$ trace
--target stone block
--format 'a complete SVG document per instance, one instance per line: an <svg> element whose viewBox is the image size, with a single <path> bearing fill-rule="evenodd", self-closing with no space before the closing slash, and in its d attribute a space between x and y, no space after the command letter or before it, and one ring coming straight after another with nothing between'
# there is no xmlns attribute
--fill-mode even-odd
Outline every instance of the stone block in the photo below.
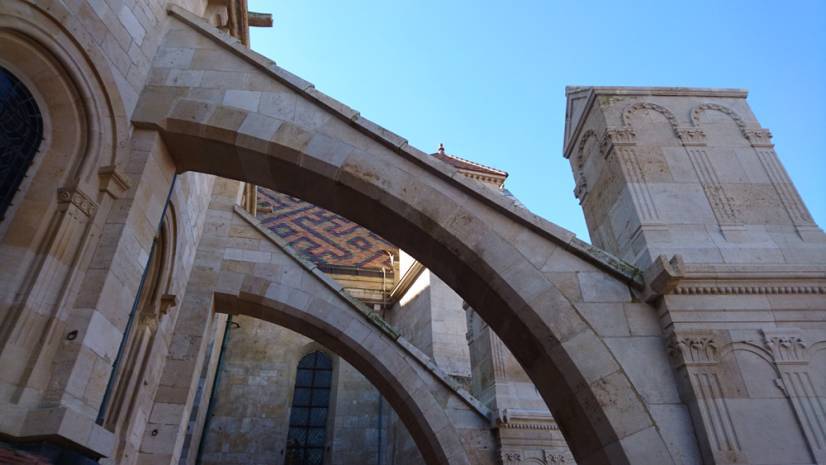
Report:
<svg viewBox="0 0 826 465"><path fill-rule="evenodd" d="M601 272L582 272L578 273L582 295L585 302L626 302L630 301L630 293L627 285Z"/></svg>

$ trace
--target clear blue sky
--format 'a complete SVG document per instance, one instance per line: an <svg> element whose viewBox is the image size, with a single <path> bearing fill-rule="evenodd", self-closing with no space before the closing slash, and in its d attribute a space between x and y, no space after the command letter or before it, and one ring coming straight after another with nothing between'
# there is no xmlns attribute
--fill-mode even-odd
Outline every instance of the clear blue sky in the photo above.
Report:
<svg viewBox="0 0 826 465"><path fill-rule="evenodd" d="M252 28L252 47L379 124L407 138L415 146L430 153L443 141L448 152L509 171L507 186L531 210L587 239L588 235L579 205L572 195L573 178L562 151L566 85L639 85L746 88L750 91L749 102L762 125L772 131L778 153L819 225L826 226L826 41L826 1L755 1L635 2L535 1L507 2L427 0L399 1L250 0L250 10L273 13L276 22L273 29Z"/></svg>

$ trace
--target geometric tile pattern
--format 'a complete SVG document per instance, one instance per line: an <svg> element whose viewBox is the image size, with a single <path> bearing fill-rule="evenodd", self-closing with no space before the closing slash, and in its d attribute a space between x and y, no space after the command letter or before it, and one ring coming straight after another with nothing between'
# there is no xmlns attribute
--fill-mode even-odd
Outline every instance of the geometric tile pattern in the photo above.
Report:
<svg viewBox="0 0 826 465"><path fill-rule="evenodd" d="M381 270L382 267L392 273L393 267L387 252L393 253L396 263L398 258L398 249L384 239L367 229L341 216L292 196L258 187L258 218L262 223L306 258L319 266L351 268L366 270Z"/></svg>

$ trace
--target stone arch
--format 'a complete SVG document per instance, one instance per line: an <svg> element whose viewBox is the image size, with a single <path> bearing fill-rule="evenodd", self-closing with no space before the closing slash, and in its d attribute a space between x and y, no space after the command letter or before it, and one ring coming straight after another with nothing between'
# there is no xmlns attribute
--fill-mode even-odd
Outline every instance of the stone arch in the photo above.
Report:
<svg viewBox="0 0 826 465"><path fill-rule="evenodd" d="M323 352L332 359L335 365L335 359L337 356L335 353L321 344L314 340L307 343L294 353L295 358L294 363L296 364L305 356L311 353L316 352Z"/></svg>
<svg viewBox="0 0 826 465"><path fill-rule="evenodd" d="M706 103L705 104L701 104L693 108L690 113L690 118L693 126L698 128L701 124L700 117L703 112L711 110L720 112L730 117L735 123L745 138L746 125L742 118L733 110L720 104Z"/></svg>
<svg viewBox="0 0 826 465"><path fill-rule="evenodd" d="M0 254L2 260L16 263L17 267L4 267L0 272L3 318L0 324L0 364L16 367L3 381L3 392L14 392L9 396L12 403L36 402L39 396L60 391L63 381L54 369L55 355L61 340L62 324L67 318L75 280L79 276L84 255L97 245L95 226L101 224L114 199L128 189L128 183L115 166L125 157L129 124L109 68L93 38L76 32L84 29L75 22L80 20L60 2L0 2L0 61L25 83L37 101L44 119L44 140L23 184L15 195L13 205L0 225Z"/></svg>
<svg viewBox="0 0 826 465"><path fill-rule="evenodd" d="M628 105L624 109L622 115L623 126L628 127L632 127L631 118L634 113L641 110L653 110L663 115L667 120L671 126L675 136L679 136L677 129L679 125L677 119L673 113L667 108L657 104L649 102L639 102Z"/></svg>
<svg viewBox="0 0 826 465"><path fill-rule="evenodd" d="M582 136L579 143L573 165L575 176L575 180L576 184L574 192L575 197L583 204L588 192L588 181L585 175L585 165L587 158L584 152L587 144L589 140L593 139L599 148L599 140L596 132L592 129L588 129Z"/></svg>
<svg viewBox="0 0 826 465"><path fill-rule="evenodd" d="M93 39L89 36L69 33L66 29L79 19L58 2L51 2L45 7L24 2L15 1L5 3L0 10L0 34L16 37L25 48L7 56L12 66L30 66L35 59L49 64L60 73L43 73L29 77L39 92L37 96L44 102L47 109L56 107L60 102L52 102L59 86L67 87L76 95L74 103L81 112L78 116L83 138L82 155L73 164L64 183L88 183L97 184L96 176L100 167L117 165L125 155L129 124L123 103L108 64ZM52 119L63 124L75 122L67 119L67 114L57 114Z"/></svg>
<svg viewBox="0 0 826 465"><path fill-rule="evenodd" d="M239 275L232 272L224 272L217 280L219 284L213 299L215 311L261 319L294 331L314 340L299 351L295 363L304 355L319 350L345 360L365 376L391 405L404 423L428 464L467 464L494 465L494 451L487 410L436 368L432 361L365 307L347 296L339 285L306 265L293 253L278 250L262 233L259 250L272 250L272 258L257 256L248 259L228 258L225 262L248 262L246 268L257 270ZM220 269L233 269L222 265Z"/></svg>
<svg viewBox="0 0 826 465"><path fill-rule="evenodd" d="M463 177L448 166L409 146L405 140L361 117L358 113L314 89L311 85L229 39L183 10L171 9L176 18L169 33L180 45L187 33L211 39L200 43L212 52L222 51L221 64L256 77L260 90L219 89L220 97L207 102L184 97L196 88L158 86L146 88L135 111L134 122L138 127L160 131L180 171L198 171L249 182L293 195L354 220L398 245L434 272L468 302L495 331L530 375L561 427L577 460L582 463L643 464L658 458L672 459L645 403L613 353L566 295L545 272L563 261L595 267L594 279L604 280L607 288L639 285L638 271L576 239L572 234L517 207L507 198ZM273 97L265 110L258 111L264 98ZM278 106L277 102L290 101L291 105Z"/></svg>
<svg viewBox="0 0 826 465"><path fill-rule="evenodd" d="M584 165L585 159L584 149L585 149L587 143L591 138L595 139L596 143L599 144L599 139L596 133L593 129L587 129L583 134L580 140L578 147L577 158L577 162L576 166L580 171Z"/></svg>

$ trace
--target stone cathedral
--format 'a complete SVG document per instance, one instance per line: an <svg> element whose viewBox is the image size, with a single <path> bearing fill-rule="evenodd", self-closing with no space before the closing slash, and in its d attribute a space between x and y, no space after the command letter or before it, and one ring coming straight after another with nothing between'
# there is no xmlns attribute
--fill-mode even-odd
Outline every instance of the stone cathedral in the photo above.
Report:
<svg viewBox="0 0 826 465"><path fill-rule="evenodd" d="M826 465L826 240L784 169L767 130L750 110L743 89L568 87L563 154L569 161L592 244L528 210L507 190L507 173L441 147L425 152L249 48L249 28L272 26L271 15L247 11L246 0L3 0L0 4L0 464L208 465L516 465Z"/></svg>

